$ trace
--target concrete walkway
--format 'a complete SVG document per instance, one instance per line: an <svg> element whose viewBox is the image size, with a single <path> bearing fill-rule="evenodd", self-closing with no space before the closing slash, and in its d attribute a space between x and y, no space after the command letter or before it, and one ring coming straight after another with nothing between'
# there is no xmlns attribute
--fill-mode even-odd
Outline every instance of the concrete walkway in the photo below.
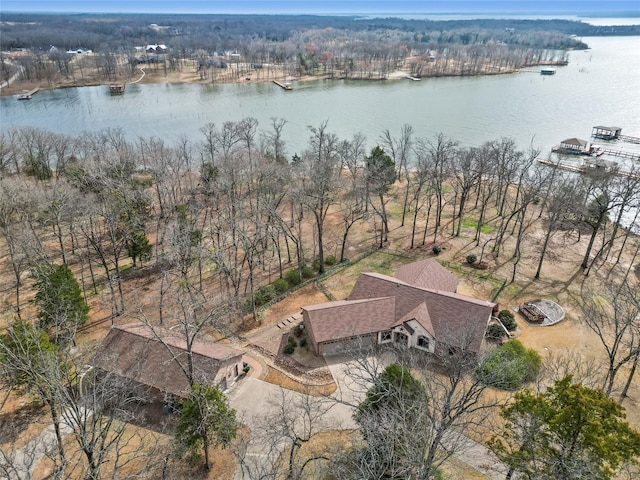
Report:
<svg viewBox="0 0 640 480"><path fill-rule="evenodd" d="M54 425L50 424L35 438L30 441L24 446L11 454L11 458L0 459L0 463L7 462L10 466L7 471L8 475L8 480L27 480L32 478L33 471L38 461L47 455L47 453L57 448L57 442L55 432ZM63 438L73 432L72 428L61 419L60 430Z"/></svg>
<svg viewBox="0 0 640 480"><path fill-rule="evenodd" d="M302 322L302 315L299 313L287 317L278 322L277 324L265 326L252 331L243 336L244 340L243 345L252 344L259 344L263 341L278 336L287 331L297 324Z"/></svg>

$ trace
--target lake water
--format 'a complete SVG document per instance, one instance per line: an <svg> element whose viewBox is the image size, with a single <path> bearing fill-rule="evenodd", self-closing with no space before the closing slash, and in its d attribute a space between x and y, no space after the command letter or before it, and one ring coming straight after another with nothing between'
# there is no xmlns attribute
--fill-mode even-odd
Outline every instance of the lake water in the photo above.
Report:
<svg viewBox="0 0 640 480"><path fill-rule="evenodd" d="M532 144L546 152L562 139L573 137L588 139L594 125L622 126L623 134L640 137L640 37L599 37L585 39L591 50L570 52L570 65L558 68L554 76L541 76L537 67L517 74L479 77L424 79L419 82L396 80L379 82L327 81L293 82L293 91L287 92L270 83L233 85L128 85L124 96L110 96L106 86L77 88L40 92L29 101L19 101L14 97L1 97L0 102L1 130L20 125L29 125L69 134L121 127L129 139L153 136L171 141L183 135L197 142L203 138L199 130L204 124L238 120L249 116L256 117L262 129L267 129L271 117L287 119L284 134L289 155L303 150L308 136L307 125L316 126L327 119L329 130L346 139L361 131L372 145L384 129L398 134L403 123L412 125L417 136L432 139L439 131L469 147L502 137L513 137L522 149Z"/></svg>

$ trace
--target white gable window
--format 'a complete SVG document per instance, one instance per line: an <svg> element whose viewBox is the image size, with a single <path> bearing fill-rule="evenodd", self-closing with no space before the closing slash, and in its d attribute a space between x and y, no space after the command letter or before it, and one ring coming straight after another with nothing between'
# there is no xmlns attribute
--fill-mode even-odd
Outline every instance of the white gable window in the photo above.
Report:
<svg viewBox="0 0 640 480"><path fill-rule="evenodd" d="M392 342L392 332L391 330L387 330L379 333L379 337L378 341L380 344Z"/></svg>

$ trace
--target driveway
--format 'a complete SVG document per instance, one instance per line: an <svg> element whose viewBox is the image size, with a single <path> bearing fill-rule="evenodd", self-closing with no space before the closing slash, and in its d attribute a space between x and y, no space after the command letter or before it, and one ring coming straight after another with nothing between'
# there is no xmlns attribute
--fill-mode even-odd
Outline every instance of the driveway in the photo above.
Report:
<svg viewBox="0 0 640 480"><path fill-rule="evenodd" d="M358 427L352 419L353 407L360 403L371 384L367 380L372 372L365 369L380 371L393 361L393 356L384 356L380 359L369 358L364 362L357 361L350 356L326 356L326 361L338 388L331 397L336 403L328 412L325 419L327 424L349 429ZM244 379L228 396L231 406L237 410L238 415L249 428L255 426L255 420L278 406L277 400L281 397L282 388L252 377ZM504 480L507 471L504 465L483 445L465 436L461 435L454 443L464 445L456 457L493 480ZM305 397L302 393L288 392L292 399ZM256 457L263 455L258 451L250 453ZM242 479L240 470L236 476L236 480Z"/></svg>
<svg viewBox="0 0 640 480"><path fill-rule="evenodd" d="M263 417L275 408L282 394L282 387L268 383L253 377L248 377L241 381L228 395L229 403L237 412L239 418L250 428L256 419ZM328 423L338 425L342 428L351 429L356 427L352 417L352 410L350 406L338 403L329 410L326 418ZM303 399L305 395L297 392L287 391L288 400Z"/></svg>
<svg viewBox="0 0 640 480"><path fill-rule="evenodd" d="M236 410L239 421L259 436L264 425L264 418L271 415L277 417L284 402L293 409L298 405L305 405L306 395L288 390L284 391L282 387L265 382L254 377L247 377L239 382L237 386L227 394L231 406ZM320 420L318 418L315 427L324 430L323 426L328 425L343 429L352 429L356 427L352 417L352 408L344 404L334 402ZM254 442L250 443L246 453L246 457L251 465L254 462L270 464L275 458L269 442ZM285 422L280 422L289 425L299 425L302 432L301 419L296 417L296 412L290 412L294 414ZM276 445L278 453L287 447L286 440L281 438L281 444ZM235 480L241 480L245 478L240 467L235 476ZM287 393L283 398L283 391Z"/></svg>

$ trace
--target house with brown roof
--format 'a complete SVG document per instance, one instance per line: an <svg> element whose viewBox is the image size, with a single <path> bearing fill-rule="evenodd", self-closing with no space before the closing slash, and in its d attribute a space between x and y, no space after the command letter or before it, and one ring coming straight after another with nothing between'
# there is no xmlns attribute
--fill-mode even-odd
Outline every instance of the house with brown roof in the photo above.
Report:
<svg viewBox="0 0 640 480"><path fill-rule="evenodd" d="M401 266L395 277L376 273L362 273L347 300L302 307L303 321L310 346L317 355L335 354L362 349L367 350L379 345L392 344L424 351L437 355L449 355L463 351L473 356L477 355L483 346L486 329L491 318L494 306L491 302L479 300L456 293L458 282L457 277L432 259Z"/></svg>
<svg viewBox="0 0 640 480"><path fill-rule="evenodd" d="M456 292L459 281L456 276L433 259L422 260L401 266L395 274L395 278L412 285L425 288L429 288L452 292Z"/></svg>
<svg viewBox="0 0 640 480"><path fill-rule="evenodd" d="M151 390L151 395L161 401L169 396L181 398L188 395L190 386L187 373L192 365L195 383L219 385L224 390L233 384L242 371L242 351L223 344L202 338L195 339L189 350L184 336L172 331L159 327L152 328L144 323L133 323L125 325L114 326L102 343L96 356L96 367L100 370L106 371L128 379Z"/></svg>
<svg viewBox="0 0 640 480"><path fill-rule="evenodd" d="M576 154L581 154L588 155L595 152L600 148L596 145L594 145L589 142L588 141L576 138L569 138L562 141L559 146L553 147L552 151L561 153Z"/></svg>

